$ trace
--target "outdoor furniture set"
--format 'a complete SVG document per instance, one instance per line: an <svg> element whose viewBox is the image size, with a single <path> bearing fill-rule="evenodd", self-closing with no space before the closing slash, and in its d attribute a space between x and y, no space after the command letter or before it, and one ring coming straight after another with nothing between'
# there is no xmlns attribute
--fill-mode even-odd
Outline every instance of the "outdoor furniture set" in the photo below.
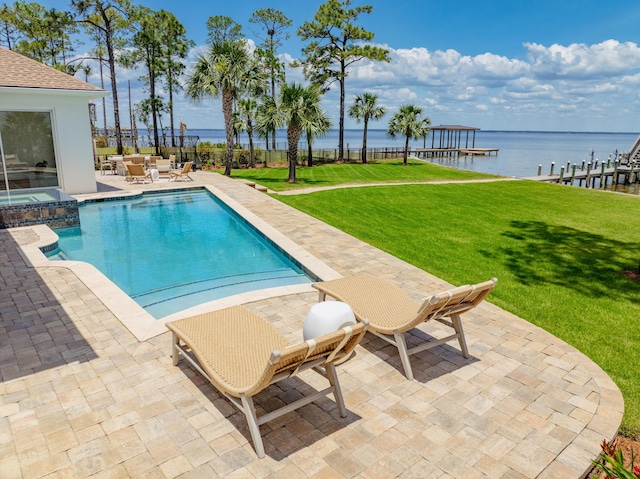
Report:
<svg viewBox="0 0 640 479"><path fill-rule="evenodd" d="M460 315L472 309L482 302L495 286L496 279L473 285L462 286L433 295L419 304L392 283L363 274L315 284L321 302L314 306L305 320L304 336L306 340L291 346L270 322L242 306L235 306L171 322L166 325L172 333L172 356L174 365L178 366L180 354L217 389L245 414L257 456L263 458L265 453L259 426L265 423L332 393L341 417L347 416L335 366L349 359L367 330L389 342L398 348L405 374L409 380L414 377L408 356L457 338L464 357L469 358ZM258 417L252 397L270 385L294 376L309 368L328 379L329 387ZM405 334L423 323L434 320L454 329L454 334L441 339L425 340L423 344L407 349ZM336 328L329 317L330 330L324 333L315 326L308 328L307 323L310 319L317 320L323 313L319 310L336 311L342 316L337 323L344 322ZM330 296L352 311L357 321L344 320L344 308L317 308L325 299ZM320 336L309 338L311 330L317 331ZM424 340L422 331L419 338Z"/></svg>
<svg viewBox="0 0 640 479"><path fill-rule="evenodd" d="M175 155L170 155L169 159L164 159L159 156L125 155L127 156L113 156L109 158L100 158L100 165L101 174L104 174L105 170L109 170L113 173L125 176L127 181L134 181L137 183L153 182L158 180L162 176L168 176L169 181L173 180L194 180L188 175L194 162L187 162L180 168L176 168Z"/></svg>

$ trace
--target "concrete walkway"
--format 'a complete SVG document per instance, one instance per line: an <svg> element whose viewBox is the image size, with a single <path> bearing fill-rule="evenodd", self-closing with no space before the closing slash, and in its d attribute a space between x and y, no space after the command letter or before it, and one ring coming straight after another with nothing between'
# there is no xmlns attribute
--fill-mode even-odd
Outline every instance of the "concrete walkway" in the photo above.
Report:
<svg viewBox="0 0 640 479"><path fill-rule="evenodd" d="M622 395L607 375L583 354L539 328L486 302L463 317L471 358L465 361L454 342L411 357L416 380L405 380L397 351L372 335L367 335L355 358L338 368L349 416L340 418L331 399L324 399L262 426L267 458L258 460L252 448L244 416L187 365L171 366L169 332L139 342L107 306L109 300L92 291L71 269L54 265L28 267L17 248L40 241L36 228L0 230L0 373L0 475L3 479L48 477L225 478L303 477L318 478L356 477L361 478L582 478L599 452L599 443L616 435L623 413ZM208 184L225 193L342 275L365 271L394 282L417 298L449 286L444 281L293 209L241 183L213 173L196 172L194 184ZM249 302L246 306L271 320L292 342L300 340L303 317L318 297L314 292L301 292ZM260 412L296 399L303 388L320 386L311 372L263 391L255 400ZM176 186L165 181L151 185L127 185L120 176L97 176L107 196L121 189L156 189ZM434 324L421 328L436 337L440 331Z"/></svg>

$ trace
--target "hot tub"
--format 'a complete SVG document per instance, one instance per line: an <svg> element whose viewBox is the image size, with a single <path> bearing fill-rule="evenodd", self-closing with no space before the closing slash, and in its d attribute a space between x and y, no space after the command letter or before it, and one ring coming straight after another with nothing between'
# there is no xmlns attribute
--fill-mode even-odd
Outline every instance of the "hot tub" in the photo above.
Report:
<svg viewBox="0 0 640 479"><path fill-rule="evenodd" d="M38 224L46 224L52 227L76 226L80 224L77 202L74 198L57 189L50 188L39 190L20 190L12 192L0 192L0 229Z"/></svg>

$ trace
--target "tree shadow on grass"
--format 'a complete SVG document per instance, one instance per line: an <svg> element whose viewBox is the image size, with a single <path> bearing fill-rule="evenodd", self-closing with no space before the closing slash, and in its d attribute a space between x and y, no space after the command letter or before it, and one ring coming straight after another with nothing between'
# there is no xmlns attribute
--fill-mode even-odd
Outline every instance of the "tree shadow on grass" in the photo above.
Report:
<svg viewBox="0 0 640 479"><path fill-rule="evenodd" d="M504 236L515 241L515 245L502 249L506 265L516 276L522 285L554 284L572 289L579 293L589 297L604 297L633 300L637 300L640 293L640 284L622 275L622 271L637 268L640 260L640 244L623 242L603 236L567 227L538 222L512 221L510 230L503 233Z"/></svg>

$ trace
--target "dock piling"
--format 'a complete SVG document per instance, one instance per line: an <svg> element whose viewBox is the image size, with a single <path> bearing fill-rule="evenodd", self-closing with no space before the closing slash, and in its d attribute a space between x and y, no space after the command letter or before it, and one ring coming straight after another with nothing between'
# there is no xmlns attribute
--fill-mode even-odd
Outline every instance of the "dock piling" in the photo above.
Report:
<svg viewBox="0 0 640 479"><path fill-rule="evenodd" d="M538 176L541 176L542 172L542 166L543 165L539 164L538 169Z"/></svg>
<svg viewBox="0 0 640 479"><path fill-rule="evenodd" d="M551 164L550 173L548 174L553 175L554 173L555 162L552 162Z"/></svg>

